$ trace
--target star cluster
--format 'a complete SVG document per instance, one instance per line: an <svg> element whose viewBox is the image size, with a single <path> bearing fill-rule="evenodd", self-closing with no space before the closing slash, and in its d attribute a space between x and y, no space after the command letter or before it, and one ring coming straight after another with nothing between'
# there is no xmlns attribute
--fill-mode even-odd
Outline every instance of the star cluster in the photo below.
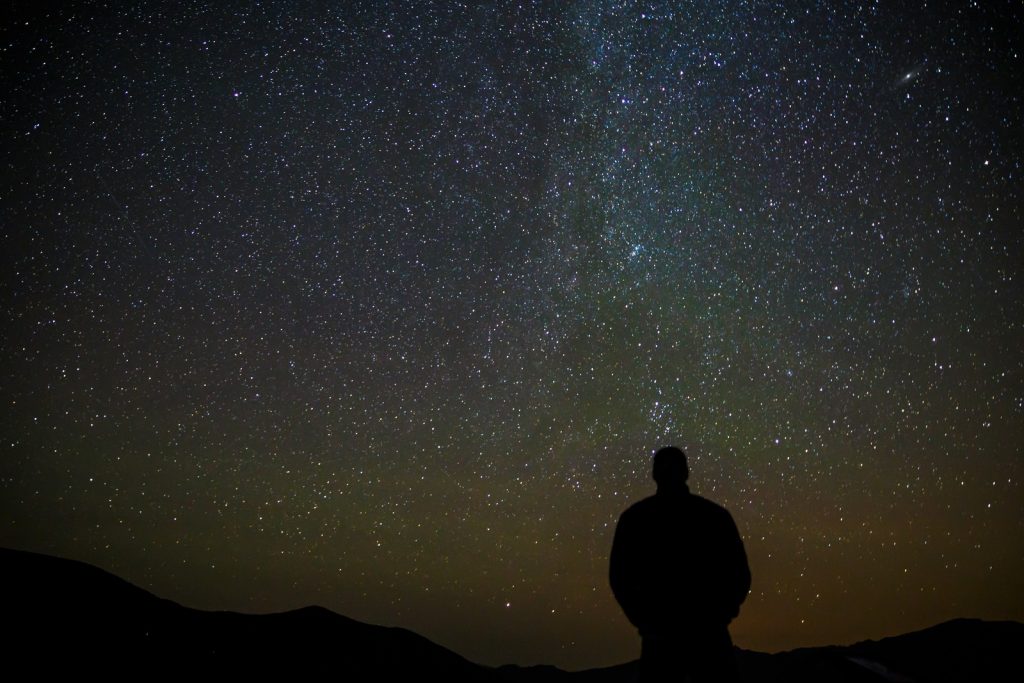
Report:
<svg viewBox="0 0 1024 683"><path fill-rule="evenodd" d="M1024 357L1021 51L1014 3L942 3L938 9L887 3L581 2L65 3L58 9L20 9L0 29L2 379L1 544L89 560L159 594L197 607L266 611L316 603L361 620L408 627L484 664L550 662L572 668L612 664L636 655L638 642L607 589L607 554L618 513L651 490L649 453L665 443L688 448L695 490L732 510L750 554L754 589L731 631L740 646L770 650L879 637L958 616L1024 619Z"/></svg>

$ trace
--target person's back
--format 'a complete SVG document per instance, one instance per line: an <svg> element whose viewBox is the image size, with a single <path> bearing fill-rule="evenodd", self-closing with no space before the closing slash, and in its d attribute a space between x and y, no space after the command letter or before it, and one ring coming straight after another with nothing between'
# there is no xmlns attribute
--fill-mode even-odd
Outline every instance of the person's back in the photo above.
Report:
<svg viewBox="0 0 1024 683"><path fill-rule="evenodd" d="M736 615L749 590L750 576L743 544L730 514L723 508L703 498L690 494L685 483L689 473L684 454L679 449L667 448L656 453L654 471L659 493L631 506L621 515L612 549L610 565L610 586L628 618L638 629L643 640L643 680L655 680L688 672L698 680L731 680L736 677L727 625Z"/></svg>

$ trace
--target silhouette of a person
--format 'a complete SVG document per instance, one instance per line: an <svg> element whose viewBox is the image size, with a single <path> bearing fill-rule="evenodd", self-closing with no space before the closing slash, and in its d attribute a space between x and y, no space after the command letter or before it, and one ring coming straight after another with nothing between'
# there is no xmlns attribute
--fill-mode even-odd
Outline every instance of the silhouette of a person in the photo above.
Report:
<svg viewBox="0 0 1024 683"><path fill-rule="evenodd" d="M617 526L610 558L610 585L629 622L638 628L642 641L640 681L734 681L739 679L728 626L749 592L751 577L743 544L731 515L719 505L690 493L686 483L690 473L684 451L668 446L654 454L653 477L657 485L657 493L631 506L622 514Z"/></svg>

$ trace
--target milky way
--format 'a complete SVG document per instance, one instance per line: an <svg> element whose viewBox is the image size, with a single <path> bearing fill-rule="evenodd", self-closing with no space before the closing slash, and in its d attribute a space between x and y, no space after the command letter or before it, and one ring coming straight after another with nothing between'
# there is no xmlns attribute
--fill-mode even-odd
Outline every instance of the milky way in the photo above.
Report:
<svg viewBox="0 0 1024 683"><path fill-rule="evenodd" d="M0 27L3 456L0 462L0 544L92 561L158 594L196 607L267 611L317 603L357 619L411 628L477 661L598 666L636 656L639 642L607 589L607 556L617 515L651 490L649 454L669 442L691 453L692 489L729 507L748 545L754 588L732 630L739 646L771 650L880 637L959 616L1024 619L1024 374L1022 285L1022 63L1015 3L948 3L927 12L884 3L596 2L524 3L69 3L57 10L19 13Z"/></svg>

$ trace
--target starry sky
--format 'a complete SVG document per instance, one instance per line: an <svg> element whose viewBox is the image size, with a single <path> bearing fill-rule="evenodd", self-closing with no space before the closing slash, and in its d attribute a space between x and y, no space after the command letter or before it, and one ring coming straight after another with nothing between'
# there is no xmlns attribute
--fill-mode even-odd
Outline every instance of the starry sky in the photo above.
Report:
<svg viewBox="0 0 1024 683"><path fill-rule="evenodd" d="M139 2L16 3L0 30L0 262L0 438L0 544L93 562L161 595L198 608L270 612L315 603L360 620L410 628L480 663L550 663L573 669L614 664L638 655L640 643L607 588L607 560L616 518L626 506L653 491L648 462L654 448L675 443L691 454L691 489L728 507L745 537L754 588L731 632L739 646L770 651L891 635L959 616L1024 619L1024 360L1022 150L1021 8L1014 2L621 2Z"/></svg>

